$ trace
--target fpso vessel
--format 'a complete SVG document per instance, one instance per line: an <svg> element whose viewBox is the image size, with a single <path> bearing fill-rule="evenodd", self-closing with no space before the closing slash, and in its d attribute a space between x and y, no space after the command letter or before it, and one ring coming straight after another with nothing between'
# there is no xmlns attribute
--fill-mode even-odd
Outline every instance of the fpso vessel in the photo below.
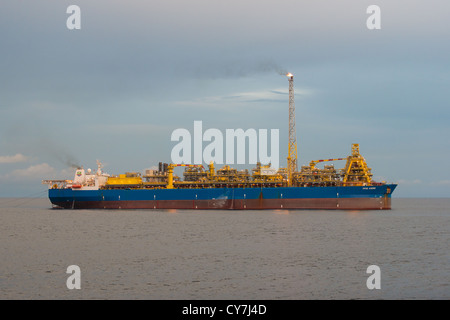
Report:
<svg viewBox="0 0 450 320"><path fill-rule="evenodd" d="M159 164L159 170L146 170L145 175L133 172L111 177L104 173L100 161L96 173L81 168L77 168L74 180L44 180L43 183L48 184L50 201L55 207L76 209L89 208L116 209L237 209L346 209L391 209L391 195L397 185L372 181L372 174L360 152L358 144L352 144L352 154L345 158L330 159L311 161L309 166L303 166L299 172L297 165L297 150L295 130L295 111L293 81L293 74L287 73L289 84L289 139L287 167L276 170L267 165L258 164L251 174L247 170L241 171L231 168L227 165L216 171L212 162L206 170L202 165L176 164ZM315 167L319 162L346 160L344 169L336 170L333 165L326 165L321 169ZM178 166L186 166L183 180L174 175L173 169Z"/></svg>
<svg viewBox="0 0 450 320"><path fill-rule="evenodd" d="M397 185L373 181L371 170L360 153L358 144L352 144L352 155L345 158L328 159L311 161L308 166L302 166L300 171L292 172L285 168L276 170L267 165L257 164L251 174L246 170L239 171L226 165L216 171L212 162L206 169L201 165L159 163L159 170L146 170L144 175L134 172L130 172L116 176L110 176L102 171L102 164L97 160L98 169L95 173L79 168L75 170L74 180L44 180L43 183L49 185L49 198L54 207L70 209L234 209L242 210L259 209L325 209L370 210L391 209L391 195ZM345 168L336 170L332 164L326 165L322 168L316 168L317 163L346 160ZM180 166L185 167L182 180L174 174L174 168Z"/></svg>

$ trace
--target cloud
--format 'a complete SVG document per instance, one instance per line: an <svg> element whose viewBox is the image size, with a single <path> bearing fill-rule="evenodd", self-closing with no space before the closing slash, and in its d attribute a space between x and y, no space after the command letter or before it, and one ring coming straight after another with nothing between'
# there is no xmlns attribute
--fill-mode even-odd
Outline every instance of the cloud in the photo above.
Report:
<svg viewBox="0 0 450 320"><path fill-rule="evenodd" d="M170 130L172 126L159 125L153 124L130 124L124 123L120 124L118 123L112 124L104 123L100 124L96 123L88 126L87 130L91 130L91 132L100 132L106 134L116 134L120 135L129 134L147 135L151 135L151 134L155 135Z"/></svg>
<svg viewBox="0 0 450 320"><path fill-rule="evenodd" d="M419 179L413 179L415 180L407 179L401 179L397 181L398 184L405 185L417 185L422 183L423 182Z"/></svg>
<svg viewBox="0 0 450 320"><path fill-rule="evenodd" d="M0 163L13 163L24 162L28 160L28 157L27 157L23 155L18 153L19 154L17 154L13 156L0 156Z"/></svg>
<svg viewBox="0 0 450 320"><path fill-rule="evenodd" d="M450 186L450 180L439 180L441 181L437 181L433 183L433 185L442 186Z"/></svg>
<svg viewBox="0 0 450 320"><path fill-rule="evenodd" d="M4 178L11 180L21 180L26 179L43 178L48 175L52 175L55 174L56 170L52 167L46 163L41 163L43 164L32 165L27 168L23 169L17 169L5 175Z"/></svg>
<svg viewBox="0 0 450 320"><path fill-rule="evenodd" d="M68 169L58 170L46 163L42 163L40 164L32 165L27 168L17 169L0 177L2 181L8 181L12 182L27 181L39 180L48 179L67 179L72 177L73 173L73 169Z"/></svg>

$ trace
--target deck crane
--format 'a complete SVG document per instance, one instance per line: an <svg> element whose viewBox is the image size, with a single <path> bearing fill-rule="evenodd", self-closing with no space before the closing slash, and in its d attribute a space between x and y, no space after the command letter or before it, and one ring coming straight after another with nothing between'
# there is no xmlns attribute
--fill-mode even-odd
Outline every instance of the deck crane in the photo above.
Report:
<svg viewBox="0 0 450 320"><path fill-rule="evenodd" d="M347 157L343 158L328 159L316 160L311 161L309 165L310 165L311 170L312 170L316 169L315 165L318 163L331 161L346 160L349 158Z"/></svg>
<svg viewBox="0 0 450 320"><path fill-rule="evenodd" d="M167 168L167 189L173 189L173 171L175 167L200 167L204 169L203 165L185 164L169 164Z"/></svg>
<svg viewBox="0 0 450 320"><path fill-rule="evenodd" d="M368 167L364 157L360 154L359 149L359 144L352 144L352 155L344 158L326 159L318 160L314 160L310 162L308 170L312 174L316 174L324 171L315 167L317 163L342 160L347 160L345 167L341 169L342 183L344 185L353 185L357 186L366 185L372 185L372 177L371 168Z"/></svg>

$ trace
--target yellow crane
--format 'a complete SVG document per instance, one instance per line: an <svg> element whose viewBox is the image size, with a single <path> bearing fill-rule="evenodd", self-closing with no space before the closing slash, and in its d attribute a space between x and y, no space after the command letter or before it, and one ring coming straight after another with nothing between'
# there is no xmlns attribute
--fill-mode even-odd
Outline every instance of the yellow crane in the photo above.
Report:
<svg viewBox="0 0 450 320"><path fill-rule="evenodd" d="M322 162L335 161L342 160L346 160L349 158L347 157L343 158L328 159L316 160L311 161L309 165L310 165L311 170L316 169L315 166L318 163Z"/></svg>
<svg viewBox="0 0 450 320"><path fill-rule="evenodd" d="M341 169L342 182L346 185L370 185L372 182L372 177L371 168L368 167L364 157L360 154L359 149L359 144L352 144L352 155L344 158L325 159L319 160L314 160L310 162L309 167L309 172L313 172L314 170L318 170L315 166L317 163L330 161L347 160L346 164L344 169Z"/></svg>
<svg viewBox="0 0 450 320"><path fill-rule="evenodd" d="M168 165L167 174L167 189L173 189L173 169L176 167L200 167L204 169L203 165L184 164L170 164Z"/></svg>

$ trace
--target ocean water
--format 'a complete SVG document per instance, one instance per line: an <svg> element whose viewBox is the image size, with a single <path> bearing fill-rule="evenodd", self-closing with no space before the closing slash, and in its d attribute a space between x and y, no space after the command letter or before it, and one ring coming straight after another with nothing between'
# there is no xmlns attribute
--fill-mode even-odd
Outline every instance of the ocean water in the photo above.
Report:
<svg viewBox="0 0 450 320"><path fill-rule="evenodd" d="M0 199L0 299L180 299L185 300L222 299L307 300L316 299L450 299L450 199L401 199L393 198L391 211L205 211L183 210L52 210L48 199ZM65 272L70 265L79 265L81 289L68 289L66 282L71 275ZM378 265L380 289L368 289L367 281L371 274L366 271L370 265Z"/></svg>

